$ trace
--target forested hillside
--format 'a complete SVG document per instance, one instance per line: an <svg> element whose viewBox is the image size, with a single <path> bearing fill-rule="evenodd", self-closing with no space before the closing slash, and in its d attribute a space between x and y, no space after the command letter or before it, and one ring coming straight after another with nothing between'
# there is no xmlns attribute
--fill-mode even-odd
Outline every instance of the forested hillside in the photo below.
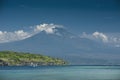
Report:
<svg viewBox="0 0 120 80"><path fill-rule="evenodd" d="M64 61L64 60L56 58L48 57L50 56L45 56L38 54L34 54L21 52L7 51L0 51L0 66L34 66L49 65L65 65L68 63Z"/></svg>

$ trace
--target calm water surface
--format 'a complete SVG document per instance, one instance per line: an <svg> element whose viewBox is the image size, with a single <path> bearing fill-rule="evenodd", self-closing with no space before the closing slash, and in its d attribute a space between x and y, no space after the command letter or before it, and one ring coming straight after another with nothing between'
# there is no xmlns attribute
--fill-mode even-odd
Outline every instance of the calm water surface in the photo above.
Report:
<svg viewBox="0 0 120 80"><path fill-rule="evenodd" d="M29 67L26 66L22 67L0 67L0 80L120 80L120 66L49 66L33 67Z"/></svg>

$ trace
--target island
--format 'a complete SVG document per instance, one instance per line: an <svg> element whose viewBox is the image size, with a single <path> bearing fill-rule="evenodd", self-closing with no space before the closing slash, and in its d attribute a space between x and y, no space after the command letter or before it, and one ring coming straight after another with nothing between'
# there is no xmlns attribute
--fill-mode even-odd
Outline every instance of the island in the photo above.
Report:
<svg viewBox="0 0 120 80"><path fill-rule="evenodd" d="M67 65L68 63L67 62L63 60L58 58L54 58L49 56L45 56L40 54L36 54L21 52L7 51L0 51L0 66L36 66L51 65Z"/></svg>

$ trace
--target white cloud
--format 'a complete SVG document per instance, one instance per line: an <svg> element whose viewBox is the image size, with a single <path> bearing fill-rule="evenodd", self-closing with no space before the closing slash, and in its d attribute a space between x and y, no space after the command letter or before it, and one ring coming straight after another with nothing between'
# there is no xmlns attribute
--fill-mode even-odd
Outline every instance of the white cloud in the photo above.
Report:
<svg viewBox="0 0 120 80"><path fill-rule="evenodd" d="M93 36L97 39L100 39L104 42L108 42L108 37L104 34L99 32L95 32L91 35Z"/></svg>
<svg viewBox="0 0 120 80"><path fill-rule="evenodd" d="M99 42L100 42L110 45L117 47L120 47L120 35L119 37L120 33L109 33L95 32L91 33L93 34L88 34L84 32L83 33L80 37L83 38L85 38Z"/></svg>
<svg viewBox="0 0 120 80"><path fill-rule="evenodd" d="M48 24L42 24L38 25L34 27L30 28L32 27L29 28L33 30L29 31L19 30L13 32L1 31L0 32L0 43L4 43L9 42L17 41L25 39L31 37L36 34L40 32L44 31L48 34L57 34L55 32L58 30L55 28L61 28L61 26L60 25Z"/></svg>
<svg viewBox="0 0 120 80"><path fill-rule="evenodd" d="M37 25L34 30L34 32L39 32L44 31L48 34L53 34L58 30L55 28L61 28L63 26L51 24L40 24L42 25Z"/></svg>
<svg viewBox="0 0 120 80"><path fill-rule="evenodd" d="M20 30L12 32L3 31L5 32L0 31L0 43L2 43L14 41L20 40L30 37L30 34L26 32L23 31L23 30Z"/></svg>

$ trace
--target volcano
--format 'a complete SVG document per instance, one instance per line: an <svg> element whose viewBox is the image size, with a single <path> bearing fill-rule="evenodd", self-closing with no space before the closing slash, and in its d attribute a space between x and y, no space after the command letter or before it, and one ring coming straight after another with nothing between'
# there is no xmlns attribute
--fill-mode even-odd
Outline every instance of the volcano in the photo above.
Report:
<svg viewBox="0 0 120 80"><path fill-rule="evenodd" d="M89 39L84 38L80 38L79 36L75 34L70 32L64 28L54 28L55 30L54 34L48 34L44 31L42 31L28 38L23 40L0 44L0 49L1 51L5 50L9 50L23 52L29 52L41 54L55 57L62 58L66 60L72 64L81 65L112 65L116 65L120 64L119 60L120 54L118 52L120 51L119 49L109 48L104 46L99 43L96 42ZM116 51L115 54L111 54L111 53L113 50Z"/></svg>

